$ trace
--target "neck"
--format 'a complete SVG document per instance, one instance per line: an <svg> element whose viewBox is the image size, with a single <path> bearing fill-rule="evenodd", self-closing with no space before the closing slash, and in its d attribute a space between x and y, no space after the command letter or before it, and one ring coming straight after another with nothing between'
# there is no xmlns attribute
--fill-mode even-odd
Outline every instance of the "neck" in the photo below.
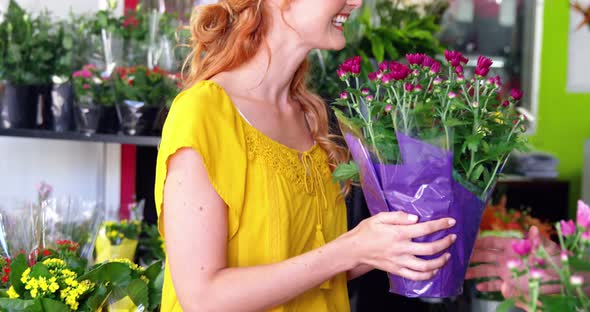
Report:
<svg viewBox="0 0 590 312"><path fill-rule="evenodd" d="M244 96L270 103L284 104L289 103L290 94L289 93L290 87L296 72L309 53L310 49L300 44L301 40L295 32L290 29L286 31L285 29L278 31L271 31L267 37L267 41L268 47L264 45L260 47L258 53L249 61L238 68L231 71L232 81L239 82L240 88L245 93ZM280 27L271 27L271 29L276 29Z"/></svg>

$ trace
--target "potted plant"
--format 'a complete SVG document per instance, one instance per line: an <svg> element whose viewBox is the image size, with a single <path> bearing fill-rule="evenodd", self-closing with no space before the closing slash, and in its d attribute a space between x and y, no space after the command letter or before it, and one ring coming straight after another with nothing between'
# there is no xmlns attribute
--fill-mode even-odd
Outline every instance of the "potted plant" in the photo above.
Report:
<svg viewBox="0 0 590 312"><path fill-rule="evenodd" d="M145 66L129 67L118 67L115 72L114 83L117 100L116 106L122 132L129 135L145 134L153 129L154 121L159 110L175 95L177 88L176 83L170 78L168 73L156 67L152 71Z"/></svg>
<svg viewBox="0 0 590 312"><path fill-rule="evenodd" d="M0 98L0 128L31 128L36 125L37 109L37 86L49 80L48 65L53 57L50 45L51 40L49 30L39 27L44 21L39 18L34 18L22 9L15 1L11 0L0 26L0 40L3 44L0 53L0 60L2 71L2 83Z"/></svg>
<svg viewBox="0 0 590 312"><path fill-rule="evenodd" d="M101 72L93 65L85 65L82 69L73 73L72 77L74 89L75 97L74 115L78 131L87 134L92 134L96 133L100 125L103 115L105 106L114 104L114 94L108 77L103 77Z"/></svg>
<svg viewBox="0 0 590 312"><path fill-rule="evenodd" d="M42 89L43 103L43 114L42 128L49 129L59 132L68 131L72 129L74 124L73 105L73 88L71 80L71 74L75 68L79 68L75 63L74 55L81 51L74 46L77 34L73 22L61 21L54 23L48 20L46 27L54 27L54 47L53 52L55 56L53 59L51 80L49 84Z"/></svg>

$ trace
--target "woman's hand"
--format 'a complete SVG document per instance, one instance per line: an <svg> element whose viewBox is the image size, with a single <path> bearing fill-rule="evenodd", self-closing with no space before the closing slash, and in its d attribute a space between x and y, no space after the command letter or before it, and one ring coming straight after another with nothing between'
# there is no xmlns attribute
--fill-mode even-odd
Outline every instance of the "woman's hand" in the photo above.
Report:
<svg viewBox="0 0 590 312"><path fill-rule="evenodd" d="M353 251L356 255L359 265L367 265L403 277L414 280L426 280L432 278L437 272L450 258L450 254L446 253L435 259L429 260L420 259L416 256L427 256L436 254L448 248L456 239L456 235L452 234L435 242L425 243L415 243L411 239L420 237L449 228L455 224L455 220L447 218L421 223L417 223L418 217L401 212L384 212L363 221L354 229L344 236L352 240Z"/></svg>

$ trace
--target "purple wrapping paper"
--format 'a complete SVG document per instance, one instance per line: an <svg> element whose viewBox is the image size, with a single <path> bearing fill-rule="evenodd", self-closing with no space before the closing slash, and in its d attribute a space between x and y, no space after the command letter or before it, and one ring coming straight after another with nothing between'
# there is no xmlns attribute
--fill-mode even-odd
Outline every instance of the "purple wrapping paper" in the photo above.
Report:
<svg viewBox="0 0 590 312"><path fill-rule="evenodd" d="M345 138L353 158L359 167L362 187L369 210L372 215L388 211L402 211L419 216L420 223L451 216L458 222L453 228L415 239L416 242L430 242L438 240L452 233L457 234L457 240L449 249L451 258L430 281L412 281L389 273L390 291L408 297L421 297L442 298L456 296L462 293L463 282L478 231L485 203L454 180L452 174L452 156L451 152L399 133L397 134L401 155L401 164L397 165L382 164L373 161L368 151L359 138L347 132ZM438 258L442 253L429 257L421 257L427 259Z"/></svg>

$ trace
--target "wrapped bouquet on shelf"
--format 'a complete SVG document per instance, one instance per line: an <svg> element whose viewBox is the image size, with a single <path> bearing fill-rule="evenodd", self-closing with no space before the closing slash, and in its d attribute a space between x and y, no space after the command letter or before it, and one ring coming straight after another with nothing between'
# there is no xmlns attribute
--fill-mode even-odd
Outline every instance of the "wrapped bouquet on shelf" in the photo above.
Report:
<svg viewBox="0 0 590 312"><path fill-rule="evenodd" d="M517 113L516 106L522 96L522 91L512 90L510 97L504 100L500 98L501 81L499 77L487 77L493 61L483 56L479 57L474 77L465 77L463 67L468 61L461 53L446 50L443 63L423 54L408 54L406 62L382 62L377 70L369 74L366 80L361 77L361 57L356 57L343 63L338 70L338 76L347 85L333 106L354 161L340 166L333 172L336 179L343 180L359 178L371 214L388 211L402 211L419 216L421 222L450 217L458 221L453 228L417 239L422 242L432 242L453 233L457 235L457 240L450 248L451 258L432 279L425 281L414 281L390 274L390 291L409 297L451 297L461 293L463 282L485 205L508 155L512 150L524 148L526 144L522 136L525 118Z"/></svg>
<svg viewBox="0 0 590 312"><path fill-rule="evenodd" d="M141 231L141 225L144 203L144 199L138 203L132 204L132 213L129 220L113 221L105 221L100 228L96 239L95 250L96 254L95 263L101 263L109 260L118 259L126 259L133 261L135 256L136 250L138 246L139 238Z"/></svg>

